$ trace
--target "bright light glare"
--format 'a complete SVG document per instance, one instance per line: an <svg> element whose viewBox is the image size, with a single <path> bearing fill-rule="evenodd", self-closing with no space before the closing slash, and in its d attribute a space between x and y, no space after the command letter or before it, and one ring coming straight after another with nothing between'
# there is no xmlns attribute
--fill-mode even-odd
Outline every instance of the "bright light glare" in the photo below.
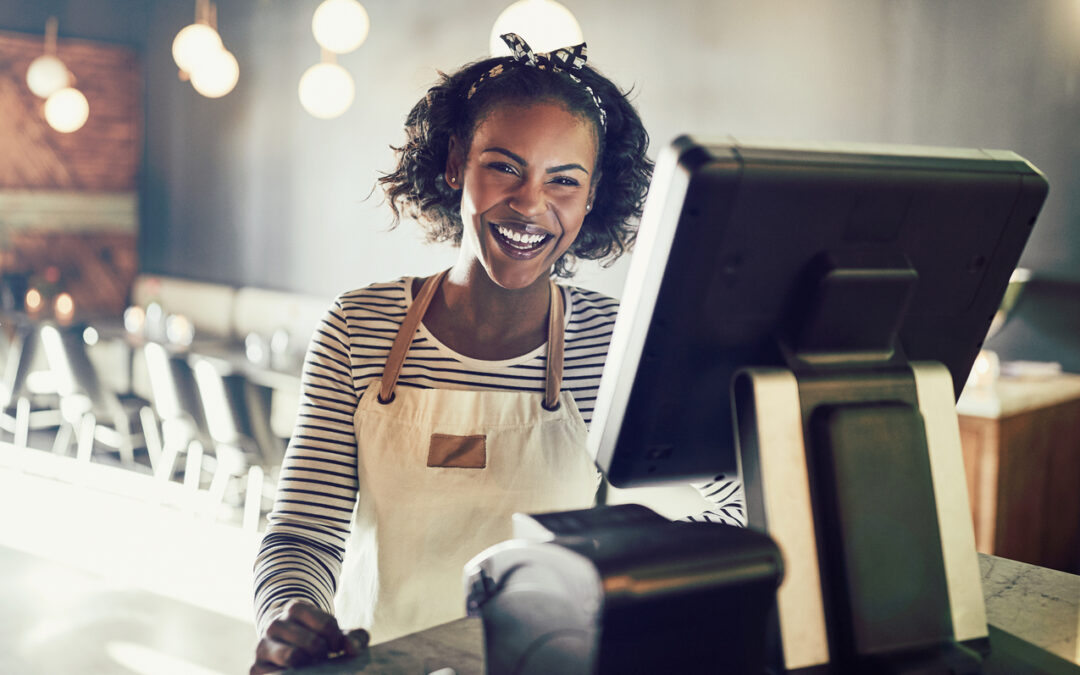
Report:
<svg viewBox="0 0 1080 675"><path fill-rule="evenodd" d="M370 29L370 18L362 4L356 0L324 0L315 11L312 22L312 30L317 43L327 50L341 54L353 51L365 41Z"/></svg>
<svg viewBox="0 0 1080 675"><path fill-rule="evenodd" d="M128 307L123 314L123 321L125 329L130 333L135 334L141 334L144 328L146 316L145 312L141 306L134 305Z"/></svg>
<svg viewBox="0 0 1080 675"><path fill-rule="evenodd" d="M46 98L55 92L68 86L70 81L69 71L60 59L53 55L45 54L33 59L27 71L27 85L34 94L41 98Z"/></svg>
<svg viewBox="0 0 1080 675"><path fill-rule="evenodd" d="M522 37L534 51L547 52L560 48L579 44L585 41L580 25L568 8L553 0L519 0L506 8L496 19L491 33L489 49L491 56L502 56L510 54L510 50L499 36L506 33L515 33Z"/></svg>
<svg viewBox="0 0 1080 675"><path fill-rule="evenodd" d="M51 94L45 102L44 113L47 123L56 130L63 133L70 133L76 131L82 127L88 119L89 111L88 101L83 93L73 87L66 87Z"/></svg>
<svg viewBox="0 0 1080 675"><path fill-rule="evenodd" d="M97 330L90 325L83 330L83 337L84 343L90 346L96 345L99 341L99 334Z"/></svg>
<svg viewBox="0 0 1080 675"><path fill-rule="evenodd" d="M65 292L58 295L54 303L54 309L56 318L62 321L68 321L73 318L75 306L72 296Z"/></svg>
<svg viewBox="0 0 1080 675"><path fill-rule="evenodd" d="M231 92L238 82L239 72L237 60L232 53L222 48L198 62L190 73L192 87L199 93L208 98L219 98Z"/></svg>
<svg viewBox="0 0 1080 675"><path fill-rule="evenodd" d="M25 298L25 305L28 311L36 311L41 308L43 301L41 293L35 288L32 288L27 291Z"/></svg>
<svg viewBox="0 0 1080 675"><path fill-rule="evenodd" d="M105 650L109 657L124 667L136 673L143 675L225 675L219 671L201 666L184 659L151 648L146 646L124 641L111 641L105 644Z"/></svg>
<svg viewBox="0 0 1080 675"><path fill-rule="evenodd" d="M206 24L196 23L185 27L177 33L172 46L172 55L178 67L183 71L190 73L198 66L201 61L224 49L222 41L218 32Z"/></svg>
<svg viewBox="0 0 1080 675"><path fill-rule="evenodd" d="M171 343L188 346L192 343L194 335L194 327L191 321L186 317L182 315L171 315L166 318L166 339Z"/></svg>
<svg viewBox="0 0 1080 675"><path fill-rule="evenodd" d="M301 78L299 84L299 96L302 106L312 115L321 119L331 119L340 116L349 108L355 97L355 86L351 76L342 66L332 63L319 63L308 69Z"/></svg>

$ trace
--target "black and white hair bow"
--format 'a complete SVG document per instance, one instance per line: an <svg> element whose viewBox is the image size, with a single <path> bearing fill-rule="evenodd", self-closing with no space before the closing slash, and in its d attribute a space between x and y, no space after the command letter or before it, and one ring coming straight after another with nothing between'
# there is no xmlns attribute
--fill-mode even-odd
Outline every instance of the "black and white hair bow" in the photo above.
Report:
<svg viewBox="0 0 1080 675"><path fill-rule="evenodd" d="M514 62L523 66L564 73L573 81L581 85L592 97L597 109L601 127L606 127L606 114L600 98L589 85L584 83L576 73L581 72L587 60L586 43L560 48L550 52L535 52L524 39L514 33L507 33L500 36L511 50ZM469 88L467 98L471 99L482 83L505 72L504 64L497 64L480 76Z"/></svg>

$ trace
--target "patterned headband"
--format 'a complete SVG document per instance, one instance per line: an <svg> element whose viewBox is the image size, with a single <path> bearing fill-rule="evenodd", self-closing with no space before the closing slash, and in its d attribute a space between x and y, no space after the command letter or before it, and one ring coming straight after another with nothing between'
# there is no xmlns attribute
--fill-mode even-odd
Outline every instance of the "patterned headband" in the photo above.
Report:
<svg viewBox="0 0 1080 675"><path fill-rule="evenodd" d="M582 43L574 46L561 48L550 52L536 52L516 33L507 33L499 36L513 52L512 57L515 63L525 66L553 72L564 72L573 81L581 85L591 96L597 108L602 131L606 126L606 113L599 97L590 86L584 83L574 72L581 72L586 62L586 44ZM471 99L482 83L506 72L503 64L497 64L479 77L469 88L466 98Z"/></svg>

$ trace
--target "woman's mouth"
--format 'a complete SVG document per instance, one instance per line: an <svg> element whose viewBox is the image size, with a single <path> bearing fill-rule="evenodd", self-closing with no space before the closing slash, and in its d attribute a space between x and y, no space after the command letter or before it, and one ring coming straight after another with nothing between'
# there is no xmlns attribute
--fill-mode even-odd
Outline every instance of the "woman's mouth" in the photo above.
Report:
<svg viewBox="0 0 1080 675"><path fill-rule="evenodd" d="M516 259L526 259L534 257L544 248L549 240L553 239L553 235L543 232L529 232L502 224L492 223L491 229L496 241L507 255Z"/></svg>

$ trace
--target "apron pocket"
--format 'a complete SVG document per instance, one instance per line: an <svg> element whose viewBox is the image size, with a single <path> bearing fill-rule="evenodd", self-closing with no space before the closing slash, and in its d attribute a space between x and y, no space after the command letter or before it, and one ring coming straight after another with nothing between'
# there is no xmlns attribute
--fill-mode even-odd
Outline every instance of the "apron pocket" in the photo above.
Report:
<svg viewBox="0 0 1080 675"><path fill-rule="evenodd" d="M435 433L431 435L427 463L428 467L464 468L481 469L486 467L486 435L461 436Z"/></svg>

